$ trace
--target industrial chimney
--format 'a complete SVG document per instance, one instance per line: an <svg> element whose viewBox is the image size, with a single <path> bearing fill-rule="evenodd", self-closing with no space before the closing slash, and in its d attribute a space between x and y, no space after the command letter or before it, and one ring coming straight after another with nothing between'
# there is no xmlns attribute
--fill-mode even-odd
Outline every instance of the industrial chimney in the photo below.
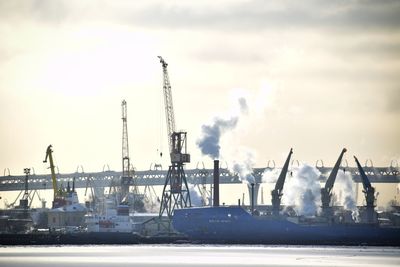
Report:
<svg viewBox="0 0 400 267"><path fill-rule="evenodd" d="M213 205L214 207L218 207L219 205L219 160L214 160L214 170L213 174L214 184L213 190L214 188L213 197Z"/></svg>

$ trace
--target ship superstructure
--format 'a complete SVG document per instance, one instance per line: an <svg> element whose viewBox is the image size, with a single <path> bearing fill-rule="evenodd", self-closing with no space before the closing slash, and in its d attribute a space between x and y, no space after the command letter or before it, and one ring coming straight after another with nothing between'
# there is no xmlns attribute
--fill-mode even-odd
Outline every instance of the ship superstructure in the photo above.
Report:
<svg viewBox="0 0 400 267"><path fill-rule="evenodd" d="M114 201L110 199L106 199L105 202L106 207L104 211L100 214L89 212L85 217L85 223L87 228L87 232L122 232L131 233L133 230L133 222L129 214L129 206L121 204L114 208Z"/></svg>

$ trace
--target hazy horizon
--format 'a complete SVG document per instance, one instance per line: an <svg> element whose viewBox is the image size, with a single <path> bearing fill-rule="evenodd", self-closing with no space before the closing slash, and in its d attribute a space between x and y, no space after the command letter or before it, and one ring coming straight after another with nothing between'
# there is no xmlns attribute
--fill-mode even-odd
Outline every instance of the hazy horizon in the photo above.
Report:
<svg viewBox="0 0 400 267"><path fill-rule="evenodd" d="M143 3L128 1L0 1L0 127L0 171L9 168L12 175L22 175L24 167L34 168L36 173L48 173L47 165L42 163L48 145L52 143L57 166L61 173L71 173L82 165L85 172L101 171L106 163L113 170L122 170L121 141L122 135L121 102L124 98L128 104L128 128L131 162L137 170L148 170L151 163L161 162L165 170L169 162L162 89L162 69L157 57L161 54L167 62L171 82L177 128L188 132L188 150L193 160L187 168L195 168L199 161L212 168L211 158L202 155L196 144L201 137L202 125L210 125L216 116L228 117L236 113L236 97L246 97L249 113L241 116L236 128L221 136L221 161L233 162L250 157L252 166L266 167L268 160L273 160L281 167L290 148L294 149L293 158L313 165L321 158L326 166L333 166L342 148L349 149L345 157L350 166L355 166L352 156L356 155L362 163L371 158L375 166L389 166L392 160L400 161L400 1L280 1L276 2L254 1L189 1L179 2L147 1ZM161 150L164 158L158 158Z"/></svg>

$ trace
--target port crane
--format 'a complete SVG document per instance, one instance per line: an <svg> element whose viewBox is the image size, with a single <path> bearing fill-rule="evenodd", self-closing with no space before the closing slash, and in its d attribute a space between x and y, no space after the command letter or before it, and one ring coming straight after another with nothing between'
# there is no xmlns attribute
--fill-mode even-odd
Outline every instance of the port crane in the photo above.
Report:
<svg viewBox="0 0 400 267"><path fill-rule="evenodd" d="M29 198L29 194L28 181L28 177L30 173L30 169L28 168L24 168L24 172L26 176L25 175L24 189L24 193L22 199L20 199L20 208L26 209L31 206L29 204L28 206Z"/></svg>
<svg viewBox="0 0 400 267"><path fill-rule="evenodd" d="M122 138L122 166L121 187L121 191L118 197L117 201L120 203L126 201L129 193L129 188L133 180L133 177L131 171L130 164L129 149L128 138L127 115L127 103L124 99L121 104L122 116L123 125ZM134 190L136 194L137 189L134 184Z"/></svg>
<svg viewBox="0 0 400 267"><path fill-rule="evenodd" d="M366 207L365 205L366 211L366 219L368 223L373 223L377 220L375 220L376 216L374 209L375 205L375 189L371 184L363 168L359 162L356 156L354 156L361 178L363 186L363 192L365 197L366 203Z"/></svg>
<svg viewBox="0 0 400 267"><path fill-rule="evenodd" d="M47 146L46 154L45 158L43 162L43 163L47 163L47 160L49 160L50 167L49 167L51 171L51 175L53 191L53 201L52 208L57 208L62 206L66 204L65 198L65 194L64 190L60 187L58 186L55 171L55 166L54 166L52 145Z"/></svg>
<svg viewBox="0 0 400 267"><path fill-rule="evenodd" d="M293 152L292 148L291 148L286 160L275 185L275 187L272 191L271 190L273 215L275 216L279 216L279 215L281 200L283 193L283 189L290 161L291 156Z"/></svg>
<svg viewBox="0 0 400 267"><path fill-rule="evenodd" d="M165 182L163 189L159 215L160 218L166 212L170 219L172 216L175 208L191 207L191 201L185 173L183 168L184 164L190 162L190 156L187 152L187 132L176 131L173 105L171 87L167 68L168 64L160 55L158 57L162 65L163 75L163 89L165 109L166 121L168 133L169 149L171 164L169 167Z"/></svg>
<svg viewBox="0 0 400 267"><path fill-rule="evenodd" d="M330 205L332 196L332 191L337 175L338 171L340 167L343 156L347 151L347 149L343 148L327 180L324 187L321 190L322 213L325 216L331 216L333 215L332 208Z"/></svg>

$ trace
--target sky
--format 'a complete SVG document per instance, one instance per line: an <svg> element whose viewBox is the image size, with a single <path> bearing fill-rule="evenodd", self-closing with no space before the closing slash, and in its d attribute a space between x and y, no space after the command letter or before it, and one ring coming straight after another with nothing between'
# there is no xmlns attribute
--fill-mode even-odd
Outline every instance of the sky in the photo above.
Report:
<svg viewBox="0 0 400 267"><path fill-rule="evenodd" d="M124 98L128 106L128 130L131 161L136 170L148 170L152 163L162 163L165 170L169 162L162 89L162 68L157 56L162 56L168 64L177 128L188 132L188 151L191 155L190 169L200 165L212 168L211 158L202 155L197 144L202 135L202 125L211 125L215 117L228 117L235 112L237 96L246 97L249 112L241 117L236 128L221 136L221 161L230 161L243 152L251 155L254 167L265 167L270 159L281 167L289 150L293 146L293 158L313 165L321 158L326 166L333 166L343 146L349 150L345 157L350 166L355 166L352 156L357 155L361 162L371 159L375 166L390 166L400 159L400 1L287 1L57 1L12 1L0 0L0 172L9 168L11 175L22 175L24 167L34 168L36 173L49 173L43 162L47 146L52 143L56 163L61 173L75 172L80 165L87 172L102 171L105 165L114 170L122 170L121 148L122 136L121 103Z"/></svg>

